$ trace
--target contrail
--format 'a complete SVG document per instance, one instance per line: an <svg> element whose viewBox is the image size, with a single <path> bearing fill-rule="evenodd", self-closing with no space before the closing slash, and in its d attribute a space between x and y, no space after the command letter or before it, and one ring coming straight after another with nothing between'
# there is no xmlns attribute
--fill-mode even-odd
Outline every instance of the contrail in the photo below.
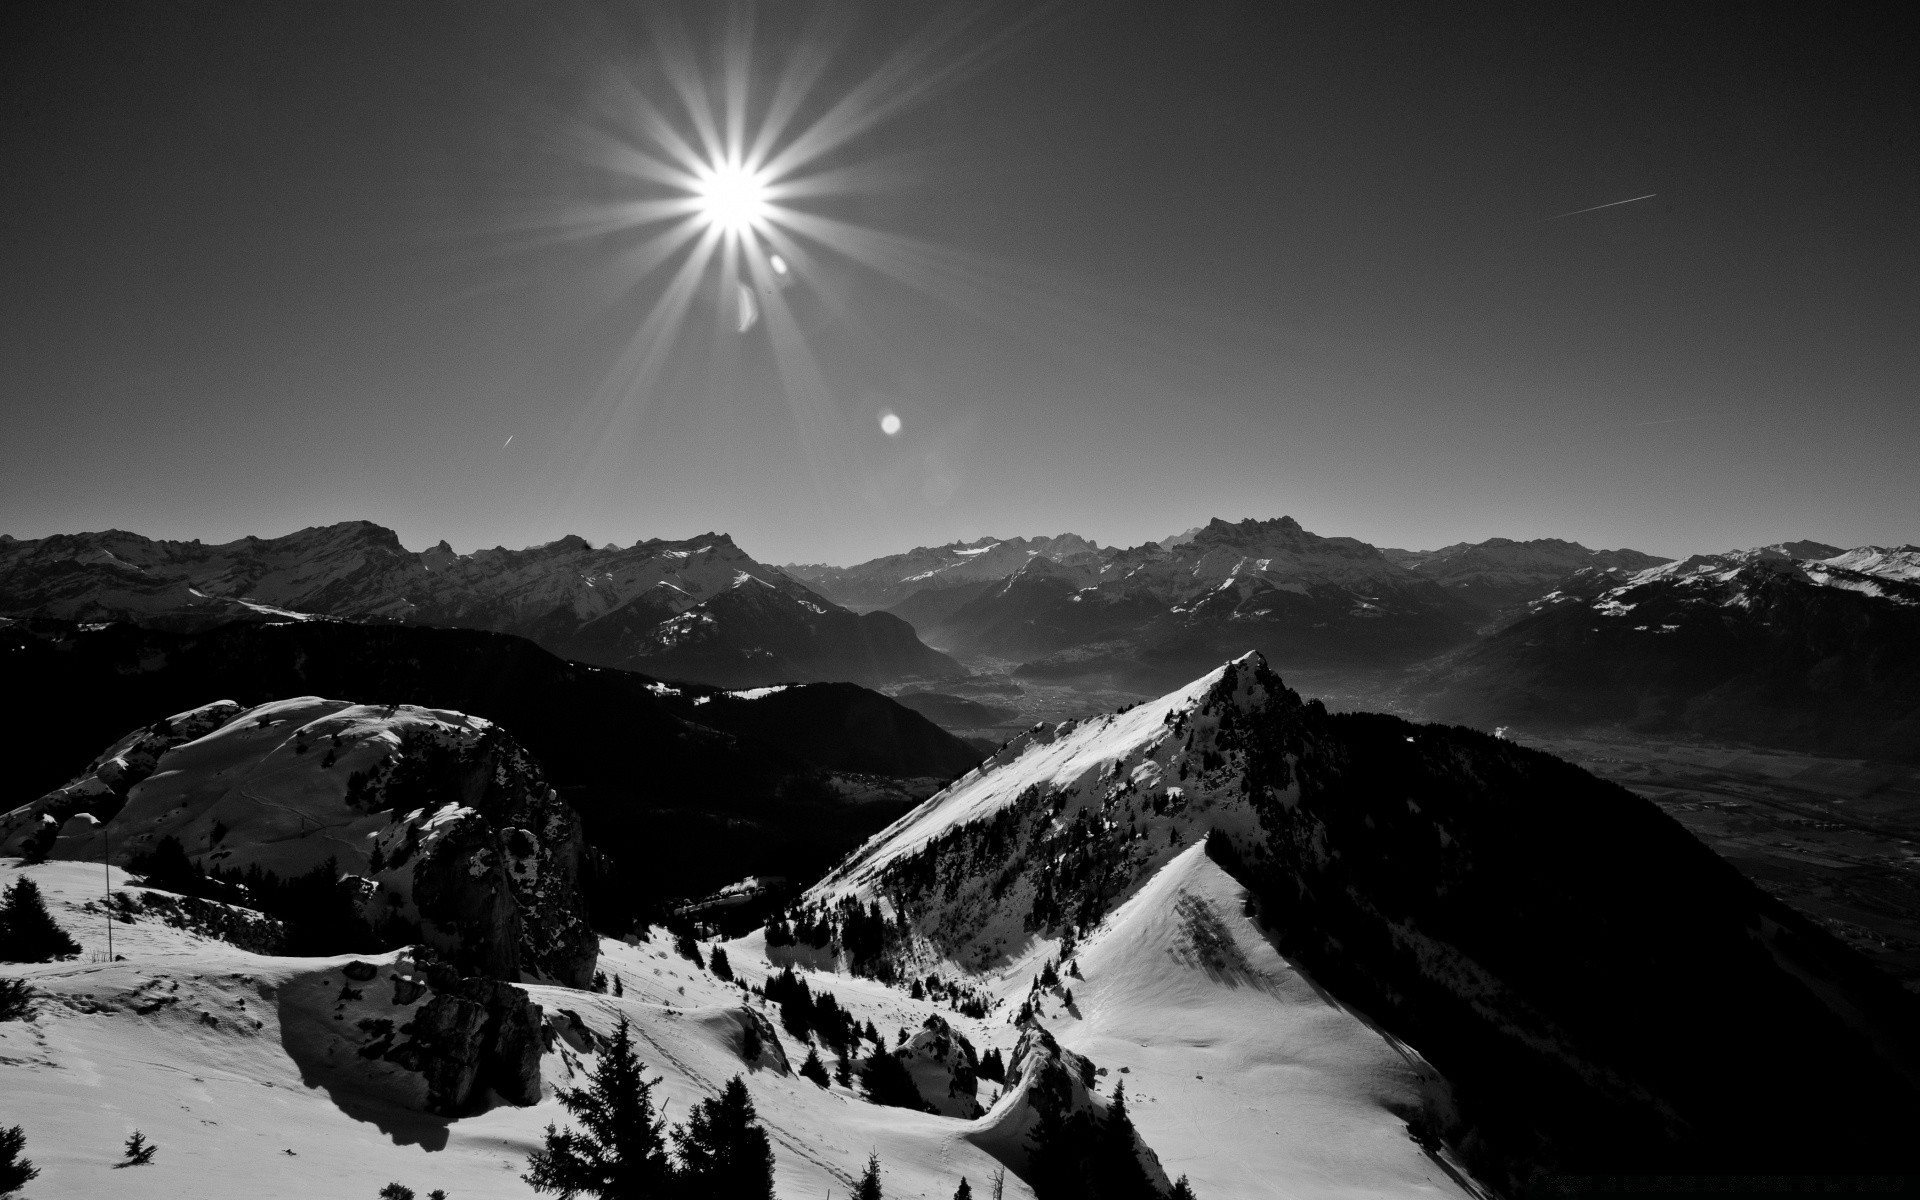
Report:
<svg viewBox="0 0 1920 1200"><path fill-rule="evenodd" d="M502 448L505 449L517 435L510 435L503 444Z"/></svg>
<svg viewBox="0 0 1920 1200"><path fill-rule="evenodd" d="M1644 195L1560 214L1542 219L1535 223L1541 223L1600 210L1606 208L1632 203L1650 198L1654 198L1658 195L1651 193Z"/></svg>

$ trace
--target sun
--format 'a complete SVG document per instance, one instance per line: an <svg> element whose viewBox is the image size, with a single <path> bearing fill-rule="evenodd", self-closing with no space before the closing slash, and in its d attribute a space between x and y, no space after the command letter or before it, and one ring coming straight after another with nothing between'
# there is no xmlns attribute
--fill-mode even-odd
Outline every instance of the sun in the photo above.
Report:
<svg viewBox="0 0 1920 1200"><path fill-rule="evenodd" d="M739 163L723 163L716 166L709 166L700 171L694 194L701 218L711 227L728 234L741 235L765 223L770 214L770 200L766 182L759 173Z"/></svg>

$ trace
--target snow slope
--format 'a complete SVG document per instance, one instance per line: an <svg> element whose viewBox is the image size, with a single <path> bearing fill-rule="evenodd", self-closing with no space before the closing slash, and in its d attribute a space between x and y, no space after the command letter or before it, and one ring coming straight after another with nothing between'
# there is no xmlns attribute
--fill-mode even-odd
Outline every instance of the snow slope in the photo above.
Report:
<svg viewBox="0 0 1920 1200"><path fill-rule="evenodd" d="M1445 1102L1444 1086L1422 1060L1333 1002L1277 951L1244 912L1246 892L1194 845L1179 854L1089 936L1072 959L1083 978L1064 977L1074 996L1071 1010L1051 993L1042 1008L1056 1037L1106 1070L1103 1089L1124 1078L1135 1126L1171 1176L1187 1175L1202 1197L1457 1196L1464 1191L1441 1162L1429 1156L1409 1137L1405 1114Z"/></svg>
<svg viewBox="0 0 1920 1200"><path fill-rule="evenodd" d="M544 1096L533 1106L499 1105L460 1120L433 1116L407 1105L409 1082L386 1063L368 1064L357 1055L357 1020L395 1015L384 979L366 986L337 1025L328 1016L353 958L307 959L259 956L144 919L115 929L115 948L125 961L0 966L0 976L26 978L41 995L30 1021L0 1023L0 1118L26 1127L26 1154L43 1172L28 1191L37 1200L92 1198L370 1197L389 1180L465 1198L534 1196L519 1177L546 1124L569 1122L552 1091L578 1083L593 1062L591 1048L626 1015L669 1121L684 1120L689 1106L743 1072L777 1154L776 1194L787 1198L845 1194L870 1153L879 1153L888 1196L947 1199L963 1174L980 1194L998 1163L968 1140L968 1122L870 1104L837 1086L825 1090L775 1067L748 1068L739 1055L747 1001L741 991L673 954L664 935L635 946L603 941L601 968L623 978L624 997L545 986L525 986L557 1034L541 1062ZM100 864L52 863L25 868L0 862L0 888L23 870L39 883L58 919L92 948L99 941ZM922 1020L938 1008L865 980L833 987L856 1015L888 1029ZM160 1148L152 1166L115 1170L123 1139L136 1127ZM742 975L760 979L773 968L747 942L729 947ZM405 951L358 957L386 973L406 970ZM787 1055L796 1061L805 1051L780 1031ZM1008 1197L1030 1194L1010 1176ZM115 868L114 888L128 889L128 876Z"/></svg>

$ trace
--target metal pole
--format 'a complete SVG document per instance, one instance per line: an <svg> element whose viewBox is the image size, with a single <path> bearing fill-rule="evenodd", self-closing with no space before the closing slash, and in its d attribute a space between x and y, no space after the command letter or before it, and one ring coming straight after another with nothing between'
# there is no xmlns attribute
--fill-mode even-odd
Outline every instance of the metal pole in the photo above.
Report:
<svg viewBox="0 0 1920 1200"><path fill-rule="evenodd" d="M103 823L102 827L103 839L103 878L106 890L104 906L106 914L108 962L114 961L112 930L113 916L112 911L110 865L110 834L107 830L107 826Z"/></svg>

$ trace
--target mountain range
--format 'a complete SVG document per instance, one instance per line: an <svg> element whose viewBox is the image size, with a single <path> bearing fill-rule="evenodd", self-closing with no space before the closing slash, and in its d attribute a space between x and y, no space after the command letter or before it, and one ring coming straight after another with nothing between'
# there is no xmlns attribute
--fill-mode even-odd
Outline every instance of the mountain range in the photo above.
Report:
<svg viewBox="0 0 1920 1200"><path fill-rule="evenodd" d="M563 658L733 689L838 679L901 692L909 704L974 735L1017 727L1021 711L956 695L969 672L1002 676L1001 686L1155 694L1247 649L1374 704L1489 726L1602 727L1738 739L1796 749L1906 759L1918 753L1912 547L1844 549L1807 540L1674 562L1630 549L1595 550L1561 539L1492 539L1416 552L1314 533L1283 517L1209 524L1127 549L1068 534L928 546L846 567L759 564L723 534L595 548L576 536L520 551L406 551L391 531L362 521L213 546L112 532L0 541L0 615L200 631L225 622L341 621L482 629L525 636ZM1658 622L1618 614L1670 609Z"/></svg>
<svg viewBox="0 0 1920 1200"><path fill-rule="evenodd" d="M1178 536L1128 549L1100 546L1077 537L964 543L916 550L843 569L787 566L829 597L852 606L886 603L932 643L964 658L983 657L1018 660L1020 674L1057 680L1105 672L1143 689L1158 689L1249 647L1296 665L1381 665L1416 661L1466 641L1489 614L1536 597L1578 570L1596 567L1636 569L1666 561L1630 550L1596 551L1555 539L1520 543L1503 539L1424 552L1379 549L1353 538L1318 536L1285 517L1232 523L1218 519Z"/></svg>
<svg viewBox="0 0 1920 1200"><path fill-rule="evenodd" d="M315 618L480 629L518 634L574 660L738 687L804 680L881 681L958 673L957 663L923 645L907 623L886 614L855 614L821 597L787 574L755 562L723 534L595 548L576 536L519 551L495 548L461 556L443 542L423 552L408 551L389 528L360 521L220 544L153 540L119 530L35 539L0 538L0 616L59 618L84 622L131 621L159 629L198 630L229 622Z"/></svg>
<svg viewBox="0 0 1920 1200"><path fill-rule="evenodd" d="M1522 614L1490 635L1431 664L1407 689L1416 707L1437 717L1483 725L1524 724L1543 729L1615 725L1650 733L1678 733L1908 762L1920 761L1920 547L1842 549L1817 543L1797 542L1687 559L1631 574L1590 568L1528 604Z"/></svg>

